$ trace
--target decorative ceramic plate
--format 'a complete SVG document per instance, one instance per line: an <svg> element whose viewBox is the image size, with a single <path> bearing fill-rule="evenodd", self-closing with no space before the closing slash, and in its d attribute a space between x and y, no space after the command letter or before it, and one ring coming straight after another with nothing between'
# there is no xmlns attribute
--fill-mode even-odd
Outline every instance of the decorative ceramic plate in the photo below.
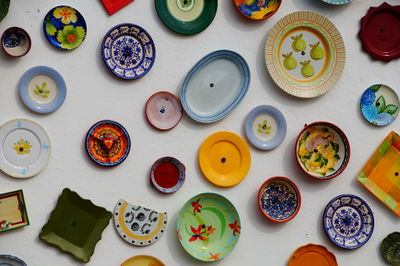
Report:
<svg viewBox="0 0 400 266"><path fill-rule="evenodd" d="M286 121L282 113L276 108L272 106L266 105L261 105L254 108L247 116L245 122L245 130L246 136L251 143L257 148L263 150L270 150L275 148L282 143L286 135L287 130L287 126Z"/></svg>
<svg viewBox="0 0 400 266"><path fill-rule="evenodd" d="M15 191L1 194L0 195L0 232L11 230L29 225L29 221L28 217L24 198L22 190ZM0 258L0 266L1 264L1 260Z"/></svg>
<svg viewBox="0 0 400 266"><path fill-rule="evenodd" d="M111 15L115 13L130 3L134 1L132 0L101 0L102 3L108 14Z"/></svg>
<svg viewBox="0 0 400 266"><path fill-rule="evenodd" d="M247 92L250 81L250 72L247 64L243 57L232 51L224 50L220 50L211 53L200 60L189 72L186 77L180 90L180 97L183 107L188 115L193 119L199 122L205 123L209 123L217 121L223 118L232 112L242 100Z"/></svg>
<svg viewBox="0 0 400 266"><path fill-rule="evenodd" d="M201 32L209 26L213 20L217 12L218 0L155 0L156 11L161 20L167 27L176 32L182 34L195 34Z"/></svg>
<svg viewBox="0 0 400 266"><path fill-rule="evenodd" d="M181 244L188 253L195 258L204 261L214 261L222 259L232 251L238 241L241 230L241 225L238 212L230 201L221 195L213 193L203 193L195 196L185 203L179 214L177 222L177 233Z"/></svg>
<svg viewBox="0 0 400 266"><path fill-rule="evenodd" d="M20 178L25 178L33 176L37 174L44 169L50 156L51 147L49 137L43 128L35 122L25 119L17 119L9 121L0 127L0 147L3 147L0 151L0 169L7 174L13 177Z"/></svg>
<svg viewBox="0 0 400 266"><path fill-rule="evenodd" d="M386 262L392 265L400 265L400 255L398 251L400 250L400 233L398 232L394 232L390 234L382 241L380 248L381 253L382 257L386 260Z"/></svg>
<svg viewBox="0 0 400 266"><path fill-rule="evenodd" d="M158 259L152 256L146 255L138 255L128 259L121 264L121 266L165 266L165 264Z"/></svg>
<svg viewBox="0 0 400 266"><path fill-rule="evenodd" d="M226 187L234 186L242 181L246 176L250 168L251 162L251 157L249 148L245 141L240 136L230 132L224 131L220 131L209 136L202 144L199 150L199 165L204 176L212 183L219 186Z"/></svg>
<svg viewBox="0 0 400 266"><path fill-rule="evenodd" d="M134 24L126 23L114 26L107 32L103 40L101 48L103 60L107 68L115 75L124 79L137 79L147 74L153 66L156 55L155 45L149 33L139 26Z"/></svg>
<svg viewBox="0 0 400 266"><path fill-rule="evenodd" d="M374 216L368 204L364 200L357 196L349 194L343 194L338 196L337 196L330 201L326 207L323 216L323 225L326 234L331 241L338 246L347 249L353 249L358 248L365 244L368 241L372 234L374 229Z"/></svg>
<svg viewBox="0 0 400 266"><path fill-rule="evenodd" d="M43 29L45 36L51 45L59 49L64 50L71 50L76 48L80 46L86 37L87 31L86 23L82 15L75 9L69 6L57 6L50 10L45 17L43 24Z"/></svg>
<svg viewBox="0 0 400 266"><path fill-rule="evenodd" d="M350 144L344 132L337 126L328 122L315 122L305 126L298 136L295 147L295 153L296 159L299 165L304 172L311 177L324 180L336 177L342 173L347 166L350 158Z"/></svg>
<svg viewBox="0 0 400 266"><path fill-rule="evenodd" d="M311 266L338 266L335 255L329 251L326 247L321 245L309 244L299 248L294 252L289 260L288 266L306 266L304 265Z"/></svg>
<svg viewBox="0 0 400 266"><path fill-rule="evenodd" d="M367 14L361 19L361 27L359 32L359 36L361 40L363 49L371 55L374 59L381 60L388 62L392 60L400 57L400 31L398 30L400 27L400 5L393 6L385 2L378 7L370 7Z"/></svg>
<svg viewBox="0 0 400 266"><path fill-rule="evenodd" d="M63 251L72 255L77 259L84 262L89 262L90 258L93 254L97 242L101 240L101 236L103 231L107 226L112 217L112 213L101 207L95 205L89 200L81 198L77 193L67 188L64 188L58 200L55 208L51 213L48 221L43 227L39 235L40 239L47 243L55 246Z"/></svg>
<svg viewBox="0 0 400 266"><path fill-rule="evenodd" d="M165 91L161 91L152 95L148 100L145 107L145 111L146 117L148 121L151 125L157 129L162 130L169 130L175 127L180 121L183 115L182 108L179 98L175 95L169 92Z"/></svg>
<svg viewBox="0 0 400 266"><path fill-rule="evenodd" d="M9 266L27 266L26 263L17 257L9 255L0 255L0 265Z"/></svg>
<svg viewBox="0 0 400 266"><path fill-rule="evenodd" d="M235 5L240 13L246 17L255 20L263 20L268 18L275 14L279 8L281 4L281 0L234 0Z"/></svg>
<svg viewBox="0 0 400 266"><path fill-rule="evenodd" d="M93 125L89 130L86 136L85 147L90 158L99 165L108 167L115 166L123 162L129 154L131 146L131 143L129 135L126 129L120 123L110 120L102 120Z"/></svg>
<svg viewBox="0 0 400 266"><path fill-rule="evenodd" d="M153 186L158 190L165 193L171 193L176 191L183 185L186 176L185 171L185 167L178 159L171 157L162 157L155 162L152 166L150 172L150 179Z"/></svg>
<svg viewBox="0 0 400 266"><path fill-rule="evenodd" d="M385 126L393 122L397 118L399 111L400 102L397 93L393 89L386 85L382 84L375 84L365 90L362 96L360 101L360 105L361 111L365 119L372 124L378 126Z"/></svg>
<svg viewBox="0 0 400 266"><path fill-rule="evenodd" d="M400 195L398 192L400 189L399 177L400 171L400 137L396 132L392 131L389 134L372 155L362 169L357 178L359 182L395 213L400 217Z"/></svg>
<svg viewBox="0 0 400 266"><path fill-rule="evenodd" d="M24 29L17 27L12 27L5 30L1 38L1 45L6 54L12 57L21 57L27 54L29 51L31 47L31 40L29 35Z"/></svg>
<svg viewBox="0 0 400 266"><path fill-rule="evenodd" d="M290 220L294 218L297 214L300 209L301 203L301 197L300 192L295 183L288 178L284 177L272 177L264 182L260 188L258 194L257 200L259 209L265 217L274 222L282 223Z"/></svg>
<svg viewBox="0 0 400 266"><path fill-rule="evenodd" d="M327 3L335 5L339 5L346 4L352 2L352 0L321 0Z"/></svg>
<svg viewBox="0 0 400 266"><path fill-rule="evenodd" d="M129 243L136 246L146 246L152 244L158 240L166 230L168 216L166 212L162 213L141 206L130 204L124 200L120 199L117 203L114 210L114 223L117 231L124 240Z"/></svg>
<svg viewBox="0 0 400 266"><path fill-rule="evenodd" d="M286 92L297 97L306 98L316 97L324 94L336 84L342 74L345 63L345 49L342 37L337 29L328 19L317 13L309 11L298 11L281 18L269 33L265 45L265 59L268 70L272 78L279 87Z"/></svg>
<svg viewBox="0 0 400 266"><path fill-rule="evenodd" d="M39 113L48 113L53 112L59 108L64 102L66 95L66 85L64 79L57 71L52 68L44 66L36 66L25 72L21 78L19 85L19 94L21 99L26 106L33 111Z"/></svg>
<svg viewBox="0 0 400 266"><path fill-rule="evenodd" d="M10 0L0 0L0 22L5 18L8 13L9 10Z"/></svg>

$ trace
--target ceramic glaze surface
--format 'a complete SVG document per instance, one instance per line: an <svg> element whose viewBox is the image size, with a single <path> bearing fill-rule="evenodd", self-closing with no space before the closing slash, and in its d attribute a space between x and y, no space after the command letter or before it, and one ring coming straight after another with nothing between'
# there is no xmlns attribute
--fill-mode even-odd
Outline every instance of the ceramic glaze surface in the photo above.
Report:
<svg viewBox="0 0 400 266"><path fill-rule="evenodd" d="M142 206L130 204L122 199L117 202L114 211L114 222L116 229L122 238L127 242L133 245L140 246L146 246L152 244L157 241L166 230L168 216L166 212L160 213L151 209Z"/></svg>
<svg viewBox="0 0 400 266"><path fill-rule="evenodd" d="M380 248L381 253L382 257L386 260L386 262L392 265L399 265L400 263L400 256L399 252L400 248L400 233L398 232L394 232L390 234L382 241Z"/></svg>
<svg viewBox="0 0 400 266"><path fill-rule="evenodd" d="M171 129L177 125L181 119L183 114L182 108L178 97L171 93L163 91L154 94L150 97L146 104L145 108L145 112L147 119L151 125L160 130L167 130Z"/></svg>
<svg viewBox="0 0 400 266"><path fill-rule="evenodd" d="M121 264L121 266L165 266L165 264L158 259L152 256L146 255L138 255L128 259Z"/></svg>
<svg viewBox="0 0 400 266"><path fill-rule="evenodd" d="M336 259L334 254L329 251L326 247L319 245L312 244L308 244L297 249L293 254L289 260L288 266L338 266Z"/></svg>
<svg viewBox="0 0 400 266"><path fill-rule="evenodd" d="M11 230L26 226L30 224L29 221L25 203L23 192L22 190L15 191L1 194L0 195L0 213L1 217L0 226L0 232Z"/></svg>
<svg viewBox="0 0 400 266"><path fill-rule="evenodd" d="M393 89L386 85L382 84L376 84L371 86L366 90L364 92L361 97L360 104L361 111L365 119L372 124L378 126L385 126L393 122L397 118L399 111L400 102L397 93Z"/></svg>
<svg viewBox="0 0 400 266"><path fill-rule="evenodd" d="M117 25L110 29L105 36L102 43L102 52L103 60L106 66L112 73L121 78L126 79L136 79L141 77L148 73L154 64L156 53L155 46L151 37L147 31L137 25L126 23Z"/></svg>
<svg viewBox="0 0 400 266"><path fill-rule="evenodd" d="M321 0L323 1L330 4L339 5L346 4L352 2L352 0Z"/></svg>
<svg viewBox="0 0 400 266"><path fill-rule="evenodd" d="M241 225L239 216L235 208L229 200L218 194L210 193L202 193L192 198L184 205L179 214L177 225L177 233L180 243L187 252L195 258L204 261L213 261L222 259L232 251L238 241L241 231Z"/></svg>
<svg viewBox="0 0 400 266"><path fill-rule="evenodd" d="M171 193L177 191L183 184L185 180L186 175L185 171L185 167L180 161L175 158L166 156L168 157L163 157L157 160L153 165L150 171L150 178L152 183L155 188L162 192L167 193Z"/></svg>
<svg viewBox="0 0 400 266"><path fill-rule="evenodd" d="M16 27L12 27L12 28L7 29L3 34L1 38L1 44L5 52L9 55L14 57L18 57L26 55L29 51L31 47L31 40L28 33L24 30L24 29Z"/></svg>
<svg viewBox="0 0 400 266"><path fill-rule="evenodd" d="M0 265L3 266L27 266L27 264L23 261L17 257L9 255L0 255Z"/></svg>
<svg viewBox="0 0 400 266"><path fill-rule="evenodd" d="M250 73L247 64L240 55L231 51L221 50L212 53L200 60L190 71L186 77L180 92L180 97L184 108L190 117L199 122L208 123L218 121L226 116L241 102L247 91L250 79Z"/></svg>
<svg viewBox="0 0 400 266"><path fill-rule="evenodd" d="M281 0L234 0L236 6L240 12L242 14L250 19L259 20L265 19L273 15L279 9L281 2Z"/></svg>
<svg viewBox="0 0 400 266"><path fill-rule="evenodd" d="M352 249L360 247L366 243L372 235L374 228L374 216L368 204L360 198L354 195L339 195L330 201L326 207L324 212L323 219L324 228L327 235L331 241L340 247L348 249Z"/></svg>

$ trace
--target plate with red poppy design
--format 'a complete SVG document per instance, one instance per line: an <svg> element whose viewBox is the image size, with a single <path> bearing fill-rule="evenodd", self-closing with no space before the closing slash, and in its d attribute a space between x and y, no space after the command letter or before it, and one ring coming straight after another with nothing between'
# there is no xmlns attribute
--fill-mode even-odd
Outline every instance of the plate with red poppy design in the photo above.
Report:
<svg viewBox="0 0 400 266"><path fill-rule="evenodd" d="M195 196L188 200L180 211L177 223L177 235L182 246L190 255L199 260L204 261L213 261L222 259L232 251L237 243L241 232L241 226L239 214L232 203L227 199L221 195L214 193L203 193Z"/></svg>

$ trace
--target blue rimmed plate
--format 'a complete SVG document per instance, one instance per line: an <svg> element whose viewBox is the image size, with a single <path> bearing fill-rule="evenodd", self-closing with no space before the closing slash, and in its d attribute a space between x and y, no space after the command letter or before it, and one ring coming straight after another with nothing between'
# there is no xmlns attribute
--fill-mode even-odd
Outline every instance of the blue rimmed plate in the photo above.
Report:
<svg viewBox="0 0 400 266"><path fill-rule="evenodd" d="M250 73L249 68L244 58L240 55L232 51L226 50L218 50L207 55L198 62L189 72L186 77L180 90L180 97L183 107L188 115L193 119L202 123L211 123L222 119L232 112L242 100L247 92L250 81Z"/></svg>
<svg viewBox="0 0 400 266"><path fill-rule="evenodd" d="M56 6L49 11L44 18L43 27L44 34L49 43L56 48L63 50L72 50L80 46L84 40L86 36L87 32L87 28L86 23L83 17L80 12L73 8L69 6Z"/></svg>
<svg viewBox="0 0 400 266"><path fill-rule="evenodd" d="M101 48L103 60L106 66L112 73L121 78L126 79L137 79L147 74L153 66L156 55L155 45L149 33L139 26L134 24L125 23L114 26L107 32L103 40Z"/></svg>
<svg viewBox="0 0 400 266"><path fill-rule="evenodd" d="M64 102L66 95L66 84L62 76L57 71L52 68L44 66L37 66L30 69L24 73L20 80L19 87L19 94L21 99L26 106L33 111L39 113L51 113L58 109Z"/></svg>
<svg viewBox="0 0 400 266"><path fill-rule="evenodd" d="M150 179L153 186L158 190L165 193L172 193L178 190L182 186L184 182L186 177L185 168L184 164L174 157L167 156L159 159L152 165L150 172Z"/></svg>
<svg viewBox="0 0 400 266"><path fill-rule="evenodd" d="M26 266L26 263L17 257L10 255L0 255L0 265L11 266Z"/></svg>
<svg viewBox="0 0 400 266"><path fill-rule="evenodd" d="M370 238L374 229L374 217L371 209L367 203L364 200L357 196L349 194L342 194L332 199L326 206L323 216L323 225L326 234L331 241L338 246L347 249L353 249L358 248L365 244Z"/></svg>
<svg viewBox="0 0 400 266"><path fill-rule="evenodd" d="M263 150L270 150L275 148L282 143L286 135L287 130L287 126L286 121L282 113L276 108L272 106L266 105L261 105L256 107L250 112L246 118L245 123L245 132L248 139L256 148Z"/></svg>

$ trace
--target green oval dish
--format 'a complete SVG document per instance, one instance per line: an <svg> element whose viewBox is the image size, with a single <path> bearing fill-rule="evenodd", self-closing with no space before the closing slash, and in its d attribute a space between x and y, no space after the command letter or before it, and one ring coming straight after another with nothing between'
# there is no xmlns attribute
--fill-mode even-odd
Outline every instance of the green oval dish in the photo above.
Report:
<svg viewBox="0 0 400 266"><path fill-rule="evenodd" d="M175 32L187 35L199 33L208 27L213 20L217 12L218 0L155 0L155 5L157 13L163 23L169 28Z"/></svg>
<svg viewBox="0 0 400 266"><path fill-rule="evenodd" d="M241 230L241 225L238 212L230 201L221 195L213 193L203 193L195 196L186 202L179 214L177 222L177 234L183 248L192 256L197 259L204 261L213 261L222 259L232 251L238 241Z"/></svg>
<svg viewBox="0 0 400 266"><path fill-rule="evenodd" d="M381 250L381 254L383 257L389 264L394 265L400 265L400 233L398 232L394 232L390 234L382 241L382 243L380 249Z"/></svg>

